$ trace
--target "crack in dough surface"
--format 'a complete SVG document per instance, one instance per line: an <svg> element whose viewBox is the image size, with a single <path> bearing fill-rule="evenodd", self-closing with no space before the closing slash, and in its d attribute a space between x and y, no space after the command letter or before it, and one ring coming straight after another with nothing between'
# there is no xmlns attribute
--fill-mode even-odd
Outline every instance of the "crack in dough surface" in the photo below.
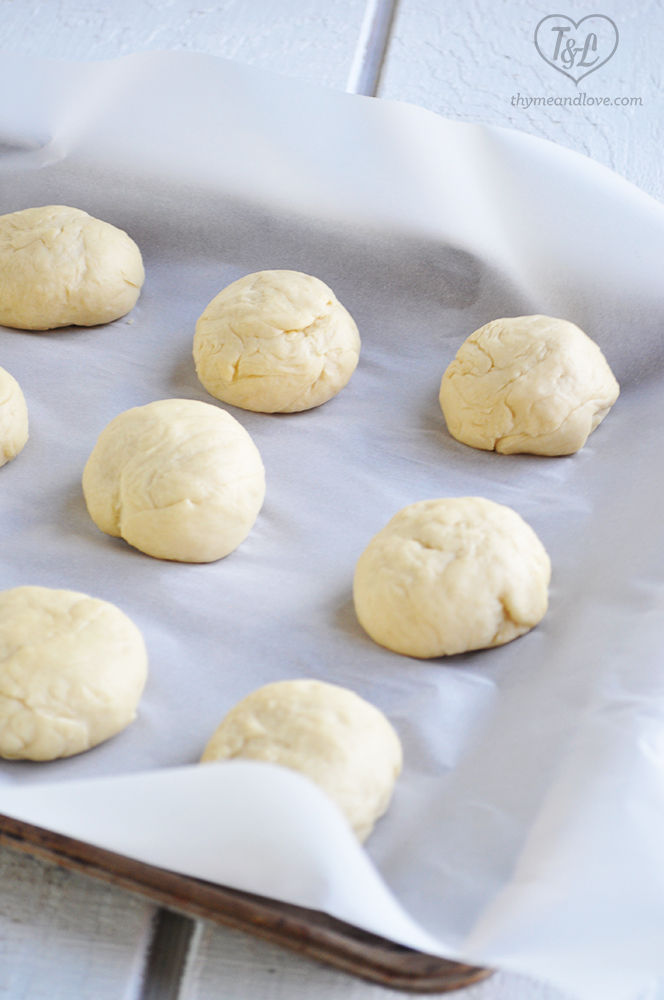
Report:
<svg viewBox="0 0 664 1000"><path fill-rule="evenodd" d="M187 562L211 562L229 554L245 539L257 517L265 496L265 474L259 452L247 431L230 414L213 405L194 400L169 399L126 410L111 421L99 437L83 472L83 492L92 521L106 534L122 538L141 551L158 558Z"/></svg>
<svg viewBox="0 0 664 1000"><path fill-rule="evenodd" d="M534 531L512 509L477 496L420 501L403 509L372 539L358 561L354 579L353 594L357 618L370 637L379 644L401 654L421 658L431 658L504 644L532 629L542 618L547 610L550 560Z"/></svg>
<svg viewBox="0 0 664 1000"><path fill-rule="evenodd" d="M141 255L137 246L125 232L80 210L58 205L27 209L0 217L0 324L14 328L38 331L73 325L90 326L108 323L128 313L136 303L145 277Z"/></svg>
<svg viewBox="0 0 664 1000"><path fill-rule="evenodd" d="M77 592L26 586L0 593L0 756L9 759L50 760L83 752L117 734L134 719L147 676L147 655L141 632L126 615L112 604Z"/></svg>
<svg viewBox="0 0 664 1000"><path fill-rule="evenodd" d="M315 680L299 679L268 684L247 696L228 713L208 743L201 760L205 762L236 758L251 759L281 765L301 772L318 784L340 807L360 840L368 838L376 821L387 809L402 762L401 746L396 732L380 710L348 689Z"/></svg>
<svg viewBox="0 0 664 1000"><path fill-rule="evenodd" d="M193 351L198 377L210 394L227 403L258 412L296 412L320 405L335 395L346 385L359 361L360 341L356 323L327 286L317 278L296 271L274 270L250 274L231 284L212 300L197 322Z"/></svg>
<svg viewBox="0 0 664 1000"><path fill-rule="evenodd" d="M462 345L443 376L440 391L440 402L450 434L461 442L480 449L512 454L521 452L551 456L572 454L582 448L589 435L605 417L619 395L619 386L600 348L576 326L564 320L537 315L496 320L475 331Z"/></svg>

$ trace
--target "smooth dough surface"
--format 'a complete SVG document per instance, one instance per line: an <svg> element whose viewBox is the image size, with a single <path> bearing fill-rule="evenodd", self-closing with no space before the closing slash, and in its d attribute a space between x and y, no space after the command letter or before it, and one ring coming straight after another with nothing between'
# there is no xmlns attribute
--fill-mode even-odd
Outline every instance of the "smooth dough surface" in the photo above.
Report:
<svg viewBox="0 0 664 1000"><path fill-rule="evenodd" d="M147 678L147 655L141 632L124 613L110 603L76 592L31 586L0 592L0 757L44 761L78 754L114 736L132 721Z"/></svg>
<svg viewBox="0 0 664 1000"><path fill-rule="evenodd" d="M381 711L348 689L318 681L301 679L271 683L255 691L238 703L226 716L210 740L202 757L203 762L236 758L250 759L278 764L302 772L318 784L340 806L360 840L366 839L376 821L387 809L402 762L401 744L394 729Z"/></svg>
<svg viewBox="0 0 664 1000"><path fill-rule="evenodd" d="M18 454L24 446L28 439L28 412L24 396L18 382L4 369L0 368L0 466L4 465Z"/></svg>
<svg viewBox="0 0 664 1000"><path fill-rule="evenodd" d="M528 631L540 621L547 609L551 561L534 531L512 509L483 498L469 497L420 501L401 510L371 541L356 565L353 592L357 620L375 642L398 653L419 658L431 658L504 644Z"/></svg>
<svg viewBox="0 0 664 1000"><path fill-rule="evenodd" d="M246 409L263 412L296 412L320 405L330 399L346 385L358 363L360 340L356 323L328 286L316 277L289 270L272 270L250 274L231 284L215 297L198 320L193 351L198 378L212 395L225 402Z"/></svg>
<svg viewBox="0 0 664 1000"><path fill-rule="evenodd" d="M600 348L575 325L564 320L536 315L495 320L476 331L461 345L455 359L444 373L440 390L440 402L450 434L467 445L506 454L527 453L552 456L572 454L580 449L617 399L619 386Z"/></svg>
<svg viewBox="0 0 664 1000"><path fill-rule="evenodd" d="M125 232L78 209L57 205L26 209L0 217L0 324L15 328L40 331L72 325L89 326L111 322L129 312L137 301L145 277L140 250Z"/></svg>
<svg viewBox="0 0 664 1000"><path fill-rule="evenodd" d="M265 492L264 470L260 455L248 432L228 413L211 404L194 400L166 399L128 410L115 417L100 435L84 469L82 484L87 508L95 524L108 535L120 537L139 550L157 558L196 563L218 560L235 549L246 538L261 508Z"/></svg>

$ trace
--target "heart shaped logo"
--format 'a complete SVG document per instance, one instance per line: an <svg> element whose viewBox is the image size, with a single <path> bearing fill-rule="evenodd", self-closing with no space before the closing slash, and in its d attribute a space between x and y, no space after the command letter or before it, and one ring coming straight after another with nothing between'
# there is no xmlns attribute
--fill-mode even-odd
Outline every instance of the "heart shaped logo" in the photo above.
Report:
<svg viewBox="0 0 664 1000"><path fill-rule="evenodd" d="M539 22L535 30L535 45L540 56L551 66L571 79L577 84L585 77L598 69L611 59L617 49L619 40L618 29L613 21L605 15L589 15L576 22L564 15L548 15Z"/></svg>

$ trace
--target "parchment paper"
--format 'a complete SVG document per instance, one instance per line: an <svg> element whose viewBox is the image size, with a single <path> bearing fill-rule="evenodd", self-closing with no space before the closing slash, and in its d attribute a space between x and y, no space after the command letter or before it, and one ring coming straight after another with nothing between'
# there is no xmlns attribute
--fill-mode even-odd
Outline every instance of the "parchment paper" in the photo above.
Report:
<svg viewBox="0 0 664 1000"><path fill-rule="evenodd" d="M0 213L47 203L72 204L127 230L143 250L148 280L133 314L106 327L36 334L0 329L0 363L19 380L28 401L32 436L22 454L0 471L0 586L35 584L80 590L117 603L144 630L152 669L137 721L117 738L79 757L49 764L1 763L0 811L173 870L316 908L424 950L528 973L586 1000L633 1000L664 968L664 633L662 508L664 263L664 208L607 170L560 147L510 131L453 123L413 107L325 91L210 57L155 52L106 63L61 64L5 53L0 62ZM99 532L87 516L80 488L81 471L99 432L119 411L160 398L187 397L213 402L196 379L190 350L196 318L219 289L246 272L275 267L307 271L328 282L358 322L364 345L359 368L343 392L319 409L287 416L231 411L252 434L266 464L268 493L256 527L237 551L216 564L192 566L156 561ZM551 607L541 626L506 647L426 663L374 646L355 621L351 599L353 565L368 541L398 509L418 499L475 494L512 506L534 527L553 559ZM490 319L538 311L575 321L600 344L623 388L619 402L579 455L553 459L480 453L449 438L436 398L441 376L463 338ZM194 765L214 728L233 703L262 683L302 675L348 686L387 712L403 739L406 763L390 811L362 852L333 805L306 778L263 764Z"/></svg>

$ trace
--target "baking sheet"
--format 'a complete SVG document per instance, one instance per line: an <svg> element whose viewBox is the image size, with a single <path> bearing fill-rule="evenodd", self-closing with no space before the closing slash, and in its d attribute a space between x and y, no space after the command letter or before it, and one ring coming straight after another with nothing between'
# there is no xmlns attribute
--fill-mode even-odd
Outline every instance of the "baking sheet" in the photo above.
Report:
<svg viewBox="0 0 664 1000"><path fill-rule="evenodd" d="M634 998L664 969L664 703L661 498L664 208L619 178L577 154L515 132L453 123L417 108L325 91L217 59L183 53L149 53L106 63L64 64L4 53L0 69L0 212L49 203L73 204L126 229L142 247L148 278L135 311L108 327L37 334L0 330L0 361L22 384L31 414L31 438L20 457L1 470L0 560L3 588L29 583L80 590L116 602L144 630L152 671L137 721L119 737L83 756L49 764L0 764L0 811L166 868L325 911L403 943L454 958L523 971L586 1000ZM267 468L266 503L248 540L225 560L202 567L158 562L97 531L85 512L79 475L99 432L120 410L170 396L211 400L196 379L190 352L195 320L213 295L241 274L273 266L305 270L330 284L358 322L363 341L361 364L343 393L319 409L288 416L231 411L252 434ZM443 495L482 495L513 507L534 527L553 558L551 609L539 628L505 647L429 663L404 658L373 645L355 621L350 594L354 563L371 536L403 505ZM578 322L603 348L623 388L619 402L579 455L555 459L480 453L449 438L436 400L440 377L464 337L489 319L536 311ZM362 852L333 808L305 778L262 765L192 766L226 709L261 683L305 675L348 686L383 709L401 734L406 762L391 809Z"/></svg>

